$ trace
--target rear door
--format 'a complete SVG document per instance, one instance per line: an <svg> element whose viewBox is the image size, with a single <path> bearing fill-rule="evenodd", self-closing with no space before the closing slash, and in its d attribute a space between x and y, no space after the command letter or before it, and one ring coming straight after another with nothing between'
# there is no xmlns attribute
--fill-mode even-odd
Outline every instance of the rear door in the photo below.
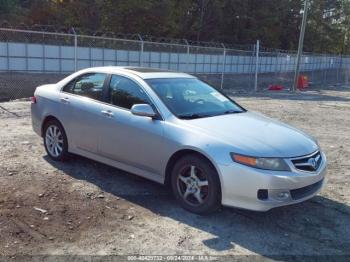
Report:
<svg viewBox="0 0 350 262"><path fill-rule="evenodd" d="M163 142L163 121L159 119L153 119L149 117L145 117L133 115L130 110L134 104L148 104L153 105L152 101L143 88L133 80L123 76L117 75L112 75L107 86L108 93L106 103L103 107L103 111L108 113L104 118L101 128L101 135L99 147L100 154L106 157L123 163L138 168L154 173L160 174L159 170L161 158Z"/></svg>
<svg viewBox="0 0 350 262"><path fill-rule="evenodd" d="M66 130L70 149L78 149L94 153L97 153L99 131L97 127L101 124L102 118L101 116L102 106L101 102L104 98L103 88L107 75L102 73L88 73L78 77L66 85L63 89L60 95L61 110L63 114L63 125Z"/></svg>

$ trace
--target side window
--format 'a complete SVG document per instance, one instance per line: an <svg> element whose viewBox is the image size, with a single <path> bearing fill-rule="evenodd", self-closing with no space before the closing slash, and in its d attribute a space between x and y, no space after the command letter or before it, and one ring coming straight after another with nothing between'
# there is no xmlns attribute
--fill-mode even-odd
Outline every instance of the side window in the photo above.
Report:
<svg viewBox="0 0 350 262"><path fill-rule="evenodd" d="M76 79L71 80L68 84L67 84L64 86L63 91L70 93L74 92L73 91L74 86Z"/></svg>
<svg viewBox="0 0 350 262"><path fill-rule="evenodd" d="M103 86L106 76L106 74L98 73L92 73L88 74L85 74L70 82L65 86L63 90L70 93L87 97L97 100L102 101L103 97Z"/></svg>
<svg viewBox="0 0 350 262"><path fill-rule="evenodd" d="M120 76L112 75L109 87L109 103L123 108L130 109L135 104L151 104L146 94L140 86L133 81L127 78Z"/></svg>

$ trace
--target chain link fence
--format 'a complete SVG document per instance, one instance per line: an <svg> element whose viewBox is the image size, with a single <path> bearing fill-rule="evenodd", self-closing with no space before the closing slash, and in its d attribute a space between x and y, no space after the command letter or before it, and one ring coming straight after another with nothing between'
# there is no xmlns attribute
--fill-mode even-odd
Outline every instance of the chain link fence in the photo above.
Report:
<svg viewBox="0 0 350 262"><path fill-rule="evenodd" d="M122 39L114 37L79 35L74 32L70 33L58 33L0 28L0 101L4 101L31 96L38 85L56 82L72 72L85 68L99 66L139 66L157 68L191 73L219 88L247 91L263 91L274 85L283 86L287 89L291 87L293 80L297 52L263 48L252 45L240 48L220 43L196 43L183 40L172 43L166 41L158 42L137 36L132 39ZM311 85L319 86L348 83L350 72L350 57L324 54L304 53L301 62L301 74L306 75Z"/></svg>
<svg viewBox="0 0 350 262"><path fill-rule="evenodd" d="M349 60L349 56L341 56L326 54L304 53L301 58L300 71L300 75L303 75L307 77L310 85L316 87L321 87L325 86L347 84L350 73ZM293 85L297 52L280 50L264 50L259 53L259 68L258 87L261 89L267 88L271 85L281 85L289 88Z"/></svg>

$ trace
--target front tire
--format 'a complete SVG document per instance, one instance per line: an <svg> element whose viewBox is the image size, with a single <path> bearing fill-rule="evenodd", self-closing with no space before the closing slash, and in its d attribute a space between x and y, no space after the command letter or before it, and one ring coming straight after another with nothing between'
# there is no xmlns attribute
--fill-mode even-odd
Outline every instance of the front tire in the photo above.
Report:
<svg viewBox="0 0 350 262"><path fill-rule="evenodd" d="M193 213L202 214L210 213L216 211L221 205L221 190L219 177L216 170L208 160L203 157L193 154L187 155L179 159L174 166L171 176L171 184L174 195L183 208Z"/></svg>
<svg viewBox="0 0 350 262"><path fill-rule="evenodd" d="M44 137L43 135L44 144L46 151L50 158L55 161L63 161L67 159L68 157L68 144L66 135L63 127L60 123L59 121L52 119L54 120L49 120L46 124L45 122L44 131Z"/></svg>

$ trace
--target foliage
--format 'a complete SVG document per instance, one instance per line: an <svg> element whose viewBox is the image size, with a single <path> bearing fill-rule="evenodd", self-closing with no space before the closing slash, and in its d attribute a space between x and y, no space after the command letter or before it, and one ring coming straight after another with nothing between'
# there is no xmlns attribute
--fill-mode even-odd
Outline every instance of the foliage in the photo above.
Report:
<svg viewBox="0 0 350 262"><path fill-rule="evenodd" d="M288 49L296 49L299 35L304 0L147 0L86 0L82 1L74 0L0 0L0 20L6 20L13 26L22 24L29 25L37 24L52 25L59 27L77 27L84 33L91 33L96 31L132 34L150 35L160 37L183 38L193 40L223 42L238 44L253 44L259 38L265 47ZM350 17L350 7L349 0L310 0L310 6L305 38L305 51L344 53L349 53L350 49L349 33Z"/></svg>

